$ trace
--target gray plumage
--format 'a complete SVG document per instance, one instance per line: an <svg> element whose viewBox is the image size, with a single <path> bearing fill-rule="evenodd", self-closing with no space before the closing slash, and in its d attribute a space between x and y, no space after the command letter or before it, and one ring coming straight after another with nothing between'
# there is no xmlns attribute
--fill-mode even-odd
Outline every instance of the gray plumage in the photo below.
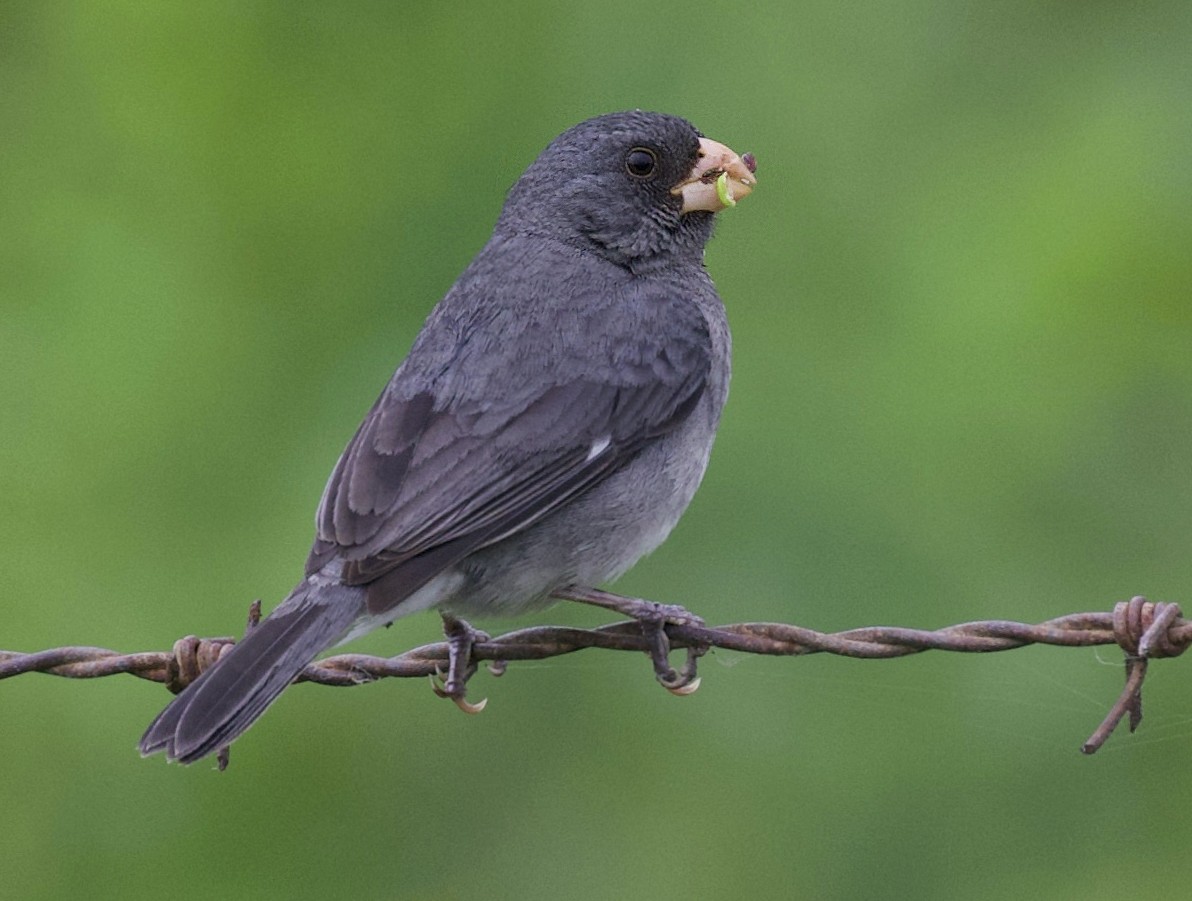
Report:
<svg viewBox="0 0 1192 901"><path fill-rule="evenodd" d="M729 382L730 340L723 308L703 264L703 248L712 231L712 211L686 211L674 190L702 156L700 134L684 119L632 111L582 122L552 142L511 190L492 237L429 317L415 343L343 453L322 496L304 581L236 647L174 700L148 728L139 748L190 763L228 744L246 729L315 656L328 647L417 610L436 607L464 615L506 614L546 603L552 591L569 584L596 585L619 575L664 539L690 501L705 470ZM648 179L626 171L626 153L648 147L657 165Z"/></svg>

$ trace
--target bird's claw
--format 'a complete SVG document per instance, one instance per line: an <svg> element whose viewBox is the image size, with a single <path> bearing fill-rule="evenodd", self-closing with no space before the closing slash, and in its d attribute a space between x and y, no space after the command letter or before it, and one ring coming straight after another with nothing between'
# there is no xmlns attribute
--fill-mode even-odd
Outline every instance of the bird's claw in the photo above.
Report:
<svg viewBox="0 0 1192 901"><path fill-rule="evenodd" d="M694 694L700 686L702 681L701 677L696 676L685 684L676 686L663 685L673 695L682 697Z"/></svg>
<svg viewBox="0 0 1192 901"><path fill-rule="evenodd" d="M472 659L472 649L477 642L490 640L488 634L476 629L466 622L448 614L443 614L444 631L448 648L448 667L445 674L437 667L430 677L432 689L437 696L450 699L461 711L470 714L479 714L487 704L487 698L475 703L467 702L466 695L467 682L476 671L477 665Z"/></svg>
<svg viewBox="0 0 1192 901"><path fill-rule="evenodd" d="M656 678L663 687L679 697L693 694L701 683L696 671L698 659L708 650L706 646L692 646L687 648L687 659L679 671L669 665L670 639L666 632L667 625L702 627L706 622L680 605L670 605L617 595L598 589L571 586L556 592L555 596L612 610L637 621L647 643Z"/></svg>
<svg viewBox="0 0 1192 901"><path fill-rule="evenodd" d="M649 646L649 655L653 664L656 679L669 692L680 697L692 694L699 688L701 681L697 674L698 660L708 648L699 646L688 647L685 663L677 672L669 664L670 640L666 630L666 625L704 625L704 620L680 606L642 602L645 606L639 610L636 616Z"/></svg>
<svg viewBox="0 0 1192 901"><path fill-rule="evenodd" d="M487 697L476 703L468 702L465 696L454 693L448 690L444 681L444 673L438 667L430 677L432 691L440 698L450 699L462 712L472 715L477 714L484 710L488 702Z"/></svg>

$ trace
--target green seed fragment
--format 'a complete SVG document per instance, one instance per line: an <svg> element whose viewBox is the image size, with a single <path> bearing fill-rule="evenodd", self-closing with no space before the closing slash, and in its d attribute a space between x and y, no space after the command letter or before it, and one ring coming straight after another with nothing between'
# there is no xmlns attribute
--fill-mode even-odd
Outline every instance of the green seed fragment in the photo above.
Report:
<svg viewBox="0 0 1192 901"><path fill-rule="evenodd" d="M716 181L716 190L718 198L725 207L731 207L736 205L736 202L729 190L728 185L728 177L727 172L722 172Z"/></svg>

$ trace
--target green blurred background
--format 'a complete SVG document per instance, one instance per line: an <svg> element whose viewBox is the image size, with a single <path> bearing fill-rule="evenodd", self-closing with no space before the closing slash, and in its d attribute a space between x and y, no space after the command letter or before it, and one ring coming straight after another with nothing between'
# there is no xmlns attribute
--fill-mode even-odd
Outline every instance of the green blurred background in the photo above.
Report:
<svg viewBox="0 0 1192 901"><path fill-rule="evenodd" d="M759 162L760 190L724 218L707 256L735 329L736 379L710 472L689 514L666 546L619 583L622 590L691 607L715 622L775 619L827 630L875 624L933 627L976 618L1038 619L1112 604L1135 593L1186 601L1192 586L1192 4L933 1L653 4L7 3L0 11L0 536L5 550L0 648L32 650L70 643L161 650L182 634L235 634L253 597L274 605L299 576L323 479L432 306L487 237L507 187L556 132L595 113L636 106L678 113ZM1180 661L1153 668L1144 727L1087 759L1076 750L1118 692L1123 671L1116 651L1035 648L985 657L936 654L892 662L709 656L700 693L678 700L656 687L643 657L591 652L476 677L471 694L491 697L484 716L465 718L418 681L395 680L352 690L297 686L236 746L228 772L139 759L133 745L168 693L131 677L79 683L29 675L0 685L0 898L876 898L956 899L1170 897L1187 855L1192 670ZM438 621L426 614L355 645L389 654L438 637ZM536 621L595 624L594 611L558 607Z"/></svg>

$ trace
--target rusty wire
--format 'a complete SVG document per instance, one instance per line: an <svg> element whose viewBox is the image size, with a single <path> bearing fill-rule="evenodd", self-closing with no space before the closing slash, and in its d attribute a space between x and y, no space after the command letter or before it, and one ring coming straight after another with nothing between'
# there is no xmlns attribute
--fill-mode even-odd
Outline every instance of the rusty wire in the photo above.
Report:
<svg viewBox="0 0 1192 901"><path fill-rule="evenodd" d="M692 622L665 625L671 649L724 649L761 655L786 656L826 653L855 658L886 659L935 650L971 653L1002 651L1035 644L1083 647L1118 644L1126 654L1126 685L1104 720L1081 748L1086 755L1096 752L1127 714L1132 732L1141 722L1141 690L1149 658L1179 656L1192 642L1192 622L1183 619L1178 605L1137 598L1117 604L1112 612L1075 613L1033 625L1003 620L968 622L932 631L895 627L867 627L829 634L782 623L744 623L712 627ZM180 691L235 643L233 638L201 639L190 635L176 642L172 651L124 654L98 647L63 647L32 653L0 651L0 679L31 672L86 679L125 673L167 685L174 692ZM647 652L651 649L639 622L625 621L594 629L544 626L521 629L491 638L482 635L472 648L472 662L489 661L491 670L499 676L509 661L540 660L588 648ZM438 677L449 661L447 641L424 645L390 658L346 653L308 664L297 680L337 686L351 686L393 677Z"/></svg>

